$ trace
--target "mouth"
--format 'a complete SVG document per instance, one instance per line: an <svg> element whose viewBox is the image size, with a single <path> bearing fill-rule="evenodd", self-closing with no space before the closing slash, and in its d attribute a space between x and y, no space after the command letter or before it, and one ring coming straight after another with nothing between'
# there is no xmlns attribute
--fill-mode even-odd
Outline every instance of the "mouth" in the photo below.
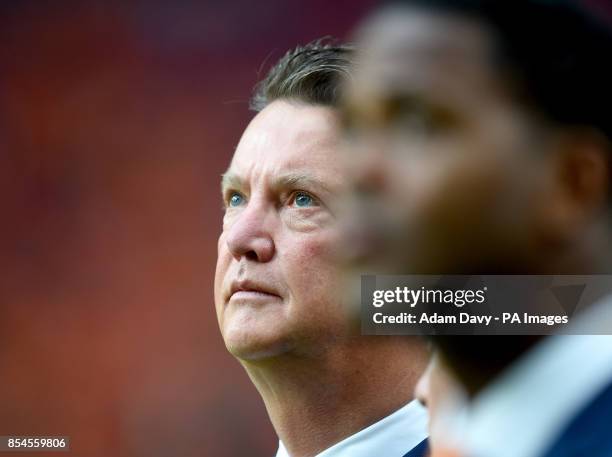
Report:
<svg viewBox="0 0 612 457"><path fill-rule="evenodd" d="M282 300L282 298L275 289L264 284L248 280L244 280L240 281L234 281L231 286L227 301L237 303L241 302L248 303L260 303L272 301Z"/></svg>
<svg viewBox="0 0 612 457"><path fill-rule="evenodd" d="M342 241L341 259L343 263L354 264L359 264L375 258L379 254L385 245L384 238L380 232L366 223L361 224L355 224L345 227L343 242Z"/></svg>

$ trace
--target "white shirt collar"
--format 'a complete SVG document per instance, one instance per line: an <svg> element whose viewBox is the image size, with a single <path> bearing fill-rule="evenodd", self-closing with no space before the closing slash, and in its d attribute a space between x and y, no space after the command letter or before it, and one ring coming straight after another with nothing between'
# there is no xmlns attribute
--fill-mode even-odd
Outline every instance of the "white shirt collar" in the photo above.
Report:
<svg viewBox="0 0 612 457"><path fill-rule="evenodd" d="M522 358L497 381L476 397L461 419L460 429L464 432L465 453L478 457L535 457L542 454L574 416L612 380L612 335L559 335L548 337ZM612 301L608 301L585 313L583 321L577 322L579 329L589 321L601 323L603 318L612 323Z"/></svg>
<svg viewBox="0 0 612 457"><path fill-rule="evenodd" d="M370 457L375 454L387 457L401 457L415 447L427 437L427 412L416 399L409 403L390 415L336 444L320 453L315 457ZM280 441L276 457L290 457L282 442Z"/></svg>

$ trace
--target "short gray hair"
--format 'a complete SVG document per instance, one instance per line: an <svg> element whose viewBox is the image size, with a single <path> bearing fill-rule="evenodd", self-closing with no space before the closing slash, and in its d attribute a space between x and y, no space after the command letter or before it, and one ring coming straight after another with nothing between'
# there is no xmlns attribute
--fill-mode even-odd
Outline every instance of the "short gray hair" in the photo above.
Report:
<svg viewBox="0 0 612 457"><path fill-rule="evenodd" d="M272 102L279 99L292 99L310 104L336 107L340 99L341 89L344 83L350 76L351 58L354 50L352 46L347 44L337 44L327 38L317 40L289 51L270 69L266 77L256 85L250 104L250 109L259 112Z"/></svg>

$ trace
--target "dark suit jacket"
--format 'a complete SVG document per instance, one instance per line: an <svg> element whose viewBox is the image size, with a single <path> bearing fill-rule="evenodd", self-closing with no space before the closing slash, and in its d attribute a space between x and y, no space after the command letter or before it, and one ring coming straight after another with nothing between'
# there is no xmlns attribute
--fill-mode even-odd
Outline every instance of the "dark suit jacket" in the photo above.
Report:
<svg viewBox="0 0 612 457"><path fill-rule="evenodd" d="M542 457L612 457L612 381L603 391L574 417L560 435L544 454Z"/></svg>
<svg viewBox="0 0 612 457"><path fill-rule="evenodd" d="M427 439L425 439L410 451L403 456L404 457L425 457L427 453L428 447L428 443Z"/></svg>

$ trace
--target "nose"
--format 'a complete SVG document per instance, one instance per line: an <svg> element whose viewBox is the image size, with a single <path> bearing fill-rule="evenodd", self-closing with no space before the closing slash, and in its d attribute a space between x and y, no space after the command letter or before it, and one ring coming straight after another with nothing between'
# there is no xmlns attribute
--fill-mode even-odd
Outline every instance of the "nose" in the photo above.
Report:
<svg viewBox="0 0 612 457"><path fill-rule="evenodd" d="M375 194L383 190L387 182L386 169L386 158L382 151L381 145L373 141L365 142L352 154L349 165L354 184L355 190L360 193L365 194Z"/></svg>
<svg viewBox="0 0 612 457"><path fill-rule="evenodd" d="M274 256L275 250L275 246L271 228L270 218L264 205L253 202L246 207L230 227L226 240L228 248L232 255L238 260L245 258L253 261L265 263L271 260Z"/></svg>

